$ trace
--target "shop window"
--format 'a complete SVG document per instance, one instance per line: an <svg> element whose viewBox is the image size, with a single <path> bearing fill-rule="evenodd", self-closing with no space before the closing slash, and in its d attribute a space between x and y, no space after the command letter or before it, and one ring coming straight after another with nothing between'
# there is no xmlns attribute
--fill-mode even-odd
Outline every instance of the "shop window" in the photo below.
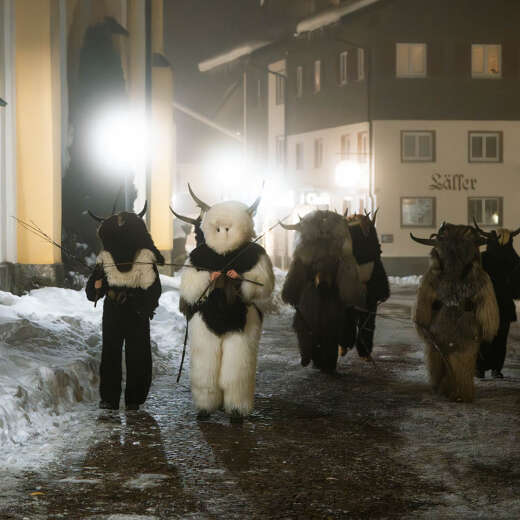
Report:
<svg viewBox="0 0 520 520"><path fill-rule="evenodd" d="M468 223L473 225L474 218L479 225L488 226L501 226L503 219L503 201L502 197L468 197Z"/></svg>
<svg viewBox="0 0 520 520"><path fill-rule="evenodd" d="M401 197L401 227L413 227L434 228L436 225L436 201L435 197Z"/></svg>

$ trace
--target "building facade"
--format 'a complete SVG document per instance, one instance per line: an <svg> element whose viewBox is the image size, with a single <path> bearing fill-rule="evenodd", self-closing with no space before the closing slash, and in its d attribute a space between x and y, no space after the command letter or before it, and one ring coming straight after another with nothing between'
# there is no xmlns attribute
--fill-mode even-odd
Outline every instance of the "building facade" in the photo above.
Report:
<svg viewBox="0 0 520 520"><path fill-rule="evenodd" d="M69 92L77 77L80 50L87 27L108 19L126 36L114 36L114 44L121 57L127 91L133 109L147 115L151 127L160 138L154 140L150 163L138 165L134 173L138 190L137 206L147 199L150 207L149 224L157 247L168 254L172 250L173 231L168 208L172 194L175 156L175 132L173 116L173 74L163 53L163 0L37 0L0 0L0 95L7 103L0 111L0 289L19 292L35 286L59 283L63 272L60 249L17 226L15 218L25 222L34 222L54 240L60 244L62 207L61 181L66 162L69 136Z"/></svg>
<svg viewBox="0 0 520 520"><path fill-rule="evenodd" d="M427 250L409 239L410 232L429 237L444 221L467 224L475 220L484 228L520 226L520 152L516 144L520 129L520 33L516 30L520 20L520 4L507 0L498 0L491 5L483 0L436 1L418 0L357 0L344 2L299 21L292 35L254 51L240 62L248 74L248 154L257 161L266 160L269 168L277 168L295 191L295 203L307 207L326 207L339 211L362 212L379 208L377 226L383 245L384 261L390 274L404 275L423 272L427 264Z"/></svg>

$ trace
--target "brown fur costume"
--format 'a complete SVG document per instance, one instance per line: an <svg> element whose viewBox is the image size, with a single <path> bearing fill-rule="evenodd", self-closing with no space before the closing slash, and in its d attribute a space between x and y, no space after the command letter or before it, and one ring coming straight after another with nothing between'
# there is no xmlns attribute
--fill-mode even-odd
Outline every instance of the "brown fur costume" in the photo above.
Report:
<svg viewBox="0 0 520 520"><path fill-rule="evenodd" d="M326 211L314 211L303 218L300 223L292 226L282 225L287 229L299 231L299 242L294 252L292 261L282 291L282 299L296 309L293 325L298 337L302 365L306 366L312 360L317 368L330 373L335 369L338 355L338 345L346 346L344 340L344 317L347 306L365 307L365 290L360 281L357 263L352 252L352 242L346 219L337 213Z"/></svg>
<svg viewBox="0 0 520 520"><path fill-rule="evenodd" d="M431 265L423 277L418 291L415 315L415 321L418 332L426 344L426 363L433 390L453 400L469 402L474 399L474 377L476 360L481 340L490 341L496 334L499 324L498 306L490 279L481 266L478 246L483 242L474 228L444 223L438 233L429 239L417 239L411 235L414 240L433 247L431 254Z"/></svg>

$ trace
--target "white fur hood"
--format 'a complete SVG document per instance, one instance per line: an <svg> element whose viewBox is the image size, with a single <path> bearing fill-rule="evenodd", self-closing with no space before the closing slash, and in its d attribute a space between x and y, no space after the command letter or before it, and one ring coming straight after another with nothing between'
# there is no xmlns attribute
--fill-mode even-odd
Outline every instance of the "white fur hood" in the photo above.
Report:
<svg viewBox="0 0 520 520"><path fill-rule="evenodd" d="M97 263L103 266L103 267L109 286L136 288L147 289L153 284L156 278L156 274L154 268L154 264L157 260L153 252L148 249L140 249L137 253L134 259L134 264L129 272L122 272L117 269L115 262L111 254L105 250L101 251L97 258Z"/></svg>

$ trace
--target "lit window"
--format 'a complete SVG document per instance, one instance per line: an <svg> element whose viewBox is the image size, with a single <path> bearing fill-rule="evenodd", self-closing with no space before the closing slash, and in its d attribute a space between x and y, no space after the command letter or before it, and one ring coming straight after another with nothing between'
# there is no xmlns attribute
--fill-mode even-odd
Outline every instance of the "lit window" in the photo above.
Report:
<svg viewBox="0 0 520 520"><path fill-rule="evenodd" d="M401 227L427 227L434 228L436 220L436 199L433 197L401 197Z"/></svg>
<svg viewBox="0 0 520 520"><path fill-rule="evenodd" d="M283 75L285 71L281 71L276 74L276 105L280 105L284 104L285 100L285 79Z"/></svg>
<svg viewBox="0 0 520 520"><path fill-rule="evenodd" d="M368 132L359 132L358 135L358 152L359 162L363 163L368 162L369 150L368 136Z"/></svg>
<svg viewBox="0 0 520 520"><path fill-rule="evenodd" d="M503 206L502 197L483 197L479 198L473 197L468 197L468 223L473 225L473 220L475 219L477 223L486 226L501 226L502 224Z"/></svg>
<svg viewBox="0 0 520 520"><path fill-rule="evenodd" d="M397 77L426 77L427 69L426 61L427 49L425 44L397 43L396 46L396 73Z"/></svg>
<svg viewBox="0 0 520 520"><path fill-rule="evenodd" d="M283 166L285 162L285 136L281 135L280 136L276 136L275 151L276 162L277 166Z"/></svg>
<svg viewBox="0 0 520 520"><path fill-rule="evenodd" d="M435 132L431 131L403 131L401 134L401 154L402 162L433 162L435 159Z"/></svg>
<svg viewBox="0 0 520 520"><path fill-rule="evenodd" d="M348 80L348 74L347 70L348 64L348 53L349 52L345 51L340 53L339 58L339 81L340 85L344 85L347 84Z"/></svg>
<svg viewBox="0 0 520 520"><path fill-rule="evenodd" d="M296 143L295 151L295 155L296 169L298 170L302 170L303 168L304 156L304 148L303 143Z"/></svg>
<svg viewBox="0 0 520 520"><path fill-rule="evenodd" d="M303 67L301 66L297 66L296 71L296 97L300 99L303 95Z"/></svg>
<svg viewBox="0 0 520 520"><path fill-rule="evenodd" d="M351 152L351 139L349 134L345 134L341 136L341 160L346 160L350 158Z"/></svg>
<svg viewBox="0 0 520 520"><path fill-rule="evenodd" d="M323 139L321 138L317 138L314 142L314 167L319 169L322 165L323 159Z"/></svg>
<svg viewBox="0 0 520 520"><path fill-rule="evenodd" d="M501 45L473 44L472 47L472 76L476 78L501 78Z"/></svg>
<svg viewBox="0 0 520 520"><path fill-rule="evenodd" d="M469 132L469 162L502 162L502 132Z"/></svg>
<svg viewBox="0 0 520 520"><path fill-rule="evenodd" d="M316 93L320 92L321 88L321 61L318 60L314 62L314 92Z"/></svg>
<svg viewBox="0 0 520 520"><path fill-rule="evenodd" d="M365 79L365 53L364 49L360 48L359 47L357 51L358 61L358 78L357 76L358 81L361 81Z"/></svg>

